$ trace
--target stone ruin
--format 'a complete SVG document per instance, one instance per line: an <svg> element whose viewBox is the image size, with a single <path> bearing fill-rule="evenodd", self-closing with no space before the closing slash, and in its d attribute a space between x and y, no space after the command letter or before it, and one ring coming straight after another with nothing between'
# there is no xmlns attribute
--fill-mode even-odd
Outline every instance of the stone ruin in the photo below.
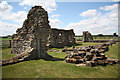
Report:
<svg viewBox="0 0 120 80"><path fill-rule="evenodd" d="M47 56L47 52L46 45L47 38L51 29L49 24L47 11L46 11L40 6L35 6L34 8L33 6L31 10L30 8L29 14L28 12L27 18L24 22L22 28L19 29L15 32L18 34L14 35L14 37L12 43L12 45L11 52L15 54L21 54L28 53L29 55L29 59L34 59L43 58Z"/></svg>
<svg viewBox="0 0 120 80"><path fill-rule="evenodd" d="M93 38L91 34L87 31L83 31L83 40L81 41L85 42L89 42L93 41Z"/></svg>
<svg viewBox="0 0 120 80"><path fill-rule="evenodd" d="M71 45L75 44L75 37L74 39L75 34L73 30L74 29L68 30L58 29L52 28L49 41L49 45L50 47L61 48L65 46L73 46Z"/></svg>
<svg viewBox="0 0 120 80"><path fill-rule="evenodd" d="M27 18L24 22L22 28L19 28L16 32L16 33L13 37L11 51L11 53L18 54L18 55L12 58L7 60L3 60L2 63L3 64L11 63L14 62L12 63L19 61L27 59L38 59L43 58L50 57L47 53L46 43L47 39L47 38L49 35L49 33L51 29L49 24L47 11L46 11L40 6L34 6L34 8L33 6L31 10L30 8L29 14L28 12Z"/></svg>
<svg viewBox="0 0 120 80"><path fill-rule="evenodd" d="M47 53L46 44L47 38L49 35L51 29L49 24L47 11L46 11L40 6L34 6L36 7L32 7L32 8L29 12L27 16L27 18L24 22L22 28L18 29L16 33L18 33L14 36L13 40L12 45L13 43L11 52L17 54L25 53L26 51L30 51L29 54L30 54L29 58L31 59L42 58L46 57Z"/></svg>
<svg viewBox="0 0 120 80"><path fill-rule="evenodd" d="M76 66L92 66L90 67L100 65L106 66L104 65L108 64L112 64L110 65L115 64L119 62L117 59L111 59L106 57L105 54L101 54L109 50L109 47L108 46L113 44L109 42L110 43L103 43L98 45L92 46L93 45L89 46L77 47L74 49L63 49L63 52L66 52L68 54L65 60L65 62L70 63L74 63L79 65Z"/></svg>
<svg viewBox="0 0 120 80"><path fill-rule="evenodd" d="M17 29L16 34L11 37L13 38L12 40L11 53L16 54L18 55L13 57L9 59L7 59L2 61L2 65L10 64L26 60L34 59L38 59L42 58L53 57L47 54L47 43L50 42L50 46L55 47L62 47L74 44L75 43L75 39L74 38L75 34L74 34L73 30L65 30L55 29L51 29L49 24L47 11L46 11L40 6L35 6L31 8L27 16L27 18L24 22L22 26L22 28ZM47 38L51 37L50 38L50 39Z"/></svg>
<svg viewBox="0 0 120 80"><path fill-rule="evenodd" d="M15 32L18 33L14 35L13 38L12 42L11 53L15 54L19 54L18 55L9 59L4 60L2 61L2 65L4 65L19 62L24 60L35 59L46 58L51 57L51 56L47 54L47 47L46 45L48 41L52 47L61 47L73 45L75 43L75 39L74 38L75 34L74 34L73 30L67 30L55 29L51 29L49 23L48 19L48 15L46 11L40 6L34 6L29 12L27 16L27 18L24 22L22 28L20 28ZM108 47L109 45L114 43L114 41L112 40L109 41L111 42L107 44L107 43L94 46L90 46L78 47L75 49L64 49L63 52L69 53L65 60L66 62L71 63L81 64L81 63L85 65L92 66L97 66L95 65L100 64L104 65L109 63L110 64L116 63L119 61L115 60L112 60L108 58L103 54L101 54L109 49ZM93 40L93 39L90 33L87 31L88 32L83 32L83 41L85 42ZM51 37L50 38L50 39L47 38Z"/></svg>

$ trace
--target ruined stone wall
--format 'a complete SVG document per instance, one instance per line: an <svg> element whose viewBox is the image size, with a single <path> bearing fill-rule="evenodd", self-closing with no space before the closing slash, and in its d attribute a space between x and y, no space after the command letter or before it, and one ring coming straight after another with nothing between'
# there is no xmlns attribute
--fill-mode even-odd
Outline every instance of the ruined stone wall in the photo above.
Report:
<svg viewBox="0 0 120 80"><path fill-rule="evenodd" d="M53 28L52 30L51 28L50 41L50 47L54 47L58 48L66 46L70 46L74 44L75 44L75 37L74 39L75 33L74 35L73 29L69 30L57 29Z"/></svg>
<svg viewBox="0 0 120 80"><path fill-rule="evenodd" d="M46 45L48 41L48 37L50 36L50 46L55 47L62 47L72 45L75 43L75 39L74 38L75 34L74 34L73 30L69 30L55 29L51 29L49 23L48 19L48 15L46 11L40 6L35 6L34 8L33 6L31 10L30 8L29 14L28 12L27 18L24 22L22 28L17 29L16 33L13 37L11 51L11 53L16 54L28 54L28 58L31 59L35 59L42 58L46 56L48 56L47 53L47 49Z"/></svg>
<svg viewBox="0 0 120 80"><path fill-rule="evenodd" d="M16 32L17 34L13 36L12 45L11 52L15 54L25 54L25 53L29 54L29 58L32 59L42 58L46 56L47 55L46 44L47 38L51 29L49 25L48 16L47 12L40 6L35 6L34 8L33 6L31 10L30 8L29 14L28 12L27 18L24 22L22 28L19 28Z"/></svg>
<svg viewBox="0 0 120 80"><path fill-rule="evenodd" d="M75 44L75 40L74 36L75 38L75 34L73 30L74 29L64 31L65 33L65 46L70 46L74 44Z"/></svg>
<svg viewBox="0 0 120 80"><path fill-rule="evenodd" d="M86 42L93 41L93 38L91 34L87 31L83 31L83 42Z"/></svg>

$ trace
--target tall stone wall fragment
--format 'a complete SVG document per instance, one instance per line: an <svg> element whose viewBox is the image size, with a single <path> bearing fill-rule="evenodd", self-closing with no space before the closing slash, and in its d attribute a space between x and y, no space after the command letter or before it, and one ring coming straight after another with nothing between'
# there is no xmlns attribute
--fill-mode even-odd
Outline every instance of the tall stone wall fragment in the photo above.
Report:
<svg viewBox="0 0 120 80"><path fill-rule="evenodd" d="M91 34L87 31L83 31L83 42L88 42L93 41L93 38Z"/></svg>
<svg viewBox="0 0 120 80"><path fill-rule="evenodd" d="M48 19L48 15L46 11L40 6L35 6L31 8L27 16L27 18L24 22L22 28L20 28L15 32L18 33L13 36L12 45L11 52L15 54L26 54L30 55L27 57L30 59L34 59L43 58L49 55L47 55L46 44L47 38L51 29L49 23Z"/></svg>

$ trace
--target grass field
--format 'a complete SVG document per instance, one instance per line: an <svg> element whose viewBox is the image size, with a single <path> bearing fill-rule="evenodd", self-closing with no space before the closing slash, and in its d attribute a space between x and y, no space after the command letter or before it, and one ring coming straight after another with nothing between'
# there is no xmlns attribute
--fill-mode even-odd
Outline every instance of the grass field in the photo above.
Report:
<svg viewBox="0 0 120 80"><path fill-rule="evenodd" d="M93 40L110 40L111 39L118 40L118 37L93 37ZM78 40L82 40L84 38L80 37L75 37L77 41Z"/></svg>
<svg viewBox="0 0 120 80"><path fill-rule="evenodd" d="M11 54L11 51L10 50L12 49L8 48L4 48L6 49L2 49L2 60L13 57L14 55L15 57L15 54Z"/></svg>
<svg viewBox="0 0 120 80"><path fill-rule="evenodd" d="M118 64L114 65L101 66L95 67L85 67L83 66L79 67L74 64L66 63L64 63L64 58L66 57L66 53L62 53L48 52L49 55L51 55L56 58L58 58L61 60L55 59L50 59L49 61L41 59L40 60L36 60L26 61L11 65L3 66L2 69L2 77L5 78L117 78L118 76ZM105 53L108 57L114 58L118 58L118 43L111 46L110 45L110 49L109 51ZM15 56L10 54L10 48L6 48L8 49L4 49L2 54L3 59L8 58L13 56ZM98 43L83 43L76 46L82 46L93 45L100 44ZM54 49L56 49L55 47ZM59 50L61 50L60 48Z"/></svg>

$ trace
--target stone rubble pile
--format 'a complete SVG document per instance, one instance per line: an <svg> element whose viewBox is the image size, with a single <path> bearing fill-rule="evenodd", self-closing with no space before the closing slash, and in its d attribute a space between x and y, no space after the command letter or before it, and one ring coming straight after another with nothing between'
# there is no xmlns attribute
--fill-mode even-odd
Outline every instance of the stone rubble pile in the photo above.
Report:
<svg viewBox="0 0 120 80"><path fill-rule="evenodd" d="M66 49L62 50L67 53L68 53L67 58L66 56L65 62L69 63L73 63L86 66L94 66L101 65L105 66L107 64L113 64L118 63L118 60L116 59L110 59L105 56L106 55L101 53L108 51L109 47L108 46L112 44L108 43L103 43L103 44L92 46L88 46L78 47L75 49L70 49L66 50L68 49L64 50Z"/></svg>
<svg viewBox="0 0 120 80"><path fill-rule="evenodd" d="M93 49L98 50L99 53L102 53L109 50L109 46L108 48L109 44L108 43L104 43L102 44L92 46L94 45L87 46L77 47L75 48L77 49L69 49L65 48L62 50L63 52L76 51L80 51L91 52L92 49L95 50Z"/></svg>

